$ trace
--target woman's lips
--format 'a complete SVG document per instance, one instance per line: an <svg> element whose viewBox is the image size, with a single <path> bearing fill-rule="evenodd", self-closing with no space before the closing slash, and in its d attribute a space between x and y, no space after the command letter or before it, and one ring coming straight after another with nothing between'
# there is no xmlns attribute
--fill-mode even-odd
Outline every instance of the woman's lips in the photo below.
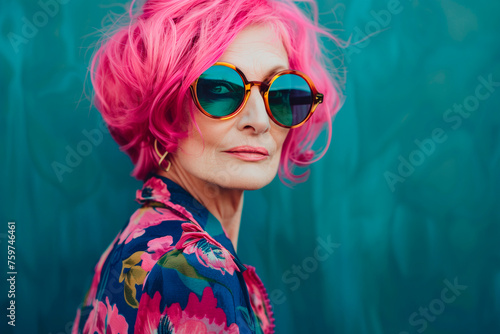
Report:
<svg viewBox="0 0 500 334"><path fill-rule="evenodd" d="M258 161L266 159L269 155L268 150L262 147L242 146L238 146L225 151L224 152L236 157L242 160L247 161Z"/></svg>

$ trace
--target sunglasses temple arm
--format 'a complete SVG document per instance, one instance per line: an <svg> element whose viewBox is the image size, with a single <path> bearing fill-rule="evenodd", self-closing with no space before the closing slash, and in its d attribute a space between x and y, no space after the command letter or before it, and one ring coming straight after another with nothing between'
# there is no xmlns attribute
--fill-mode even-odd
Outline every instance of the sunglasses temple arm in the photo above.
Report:
<svg viewBox="0 0 500 334"><path fill-rule="evenodd" d="M291 99L291 102L298 105L305 105L310 104L310 96L302 96L298 97L295 97ZM323 94L318 93L314 98L314 102L315 104L319 104L323 102Z"/></svg>

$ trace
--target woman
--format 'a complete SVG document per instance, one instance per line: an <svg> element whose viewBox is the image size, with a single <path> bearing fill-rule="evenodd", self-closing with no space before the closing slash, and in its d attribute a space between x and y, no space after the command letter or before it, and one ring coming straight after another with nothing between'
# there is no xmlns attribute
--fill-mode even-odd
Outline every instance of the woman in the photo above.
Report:
<svg viewBox="0 0 500 334"><path fill-rule="evenodd" d="M117 30L112 37L102 43L92 63L92 80L95 91L95 101L113 136L135 164L134 176L145 181L143 189L136 192L137 201L142 204L105 252L96 266L94 280L75 319L73 333L207 333L272 333L275 325L267 292L253 267L242 264L236 253L244 190L258 189L268 184L279 170L281 179L288 182L302 182L308 174L294 175L293 166L306 166L313 161L312 145L322 129L331 132L331 120L339 105L339 98L322 62L316 35L323 32L291 3L267 0L233 1L225 0L189 1L149 0L142 7L142 12L134 17L127 27Z"/></svg>

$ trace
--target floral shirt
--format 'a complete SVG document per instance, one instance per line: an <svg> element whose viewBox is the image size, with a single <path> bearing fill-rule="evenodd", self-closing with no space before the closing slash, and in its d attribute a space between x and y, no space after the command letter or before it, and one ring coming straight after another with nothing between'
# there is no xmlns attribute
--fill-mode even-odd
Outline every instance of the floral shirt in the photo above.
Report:
<svg viewBox="0 0 500 334"><path fill-rule="evenodd" d="M137 191L137 200L142 204L101 257L95 268L95 274L90 288L76 316L72 333L195 333L274 333L274 319L267 293L254 268L241 263L230 241L225 234L219 221L185 190L170 180L153 174L145 183L143 189Z"/></svg>

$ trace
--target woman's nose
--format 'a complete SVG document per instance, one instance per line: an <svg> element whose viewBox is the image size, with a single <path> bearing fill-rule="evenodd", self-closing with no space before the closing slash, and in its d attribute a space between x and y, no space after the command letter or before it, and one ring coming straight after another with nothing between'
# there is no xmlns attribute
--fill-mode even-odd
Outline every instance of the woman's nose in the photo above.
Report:
<svg viewBox="0 0 500 334"><path fill-rule="evenodd" d="M270 123L271 121L267 113L263 97L261 94L258 86L253 86L251 89L251 93L245 106L243 110L239 113L238 128L240 130L244 131L248 129L254 133L264 133L269 131L271 125Z"/></svg>

